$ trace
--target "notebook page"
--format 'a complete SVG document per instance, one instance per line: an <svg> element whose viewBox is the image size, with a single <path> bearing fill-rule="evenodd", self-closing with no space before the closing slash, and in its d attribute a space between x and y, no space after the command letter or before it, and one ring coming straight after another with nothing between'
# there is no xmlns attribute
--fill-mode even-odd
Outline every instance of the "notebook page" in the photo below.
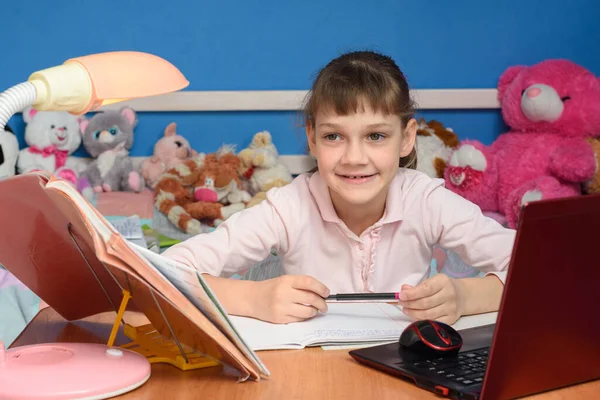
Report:
<svg viewBox="0 0 600 400"><path fill-rule="evenodd" d="M487 325L496 323L498 312L491 312L489 313L461 317L456 323L452 324L452 327L458 331L475 327ZM325 350L344 350L362 348L383 344L385 343L375 343L364 342L360 343L332 344L325 344L321 346ZM398 341L398 337L388 342L390 343Z"/></svg>
<svg viewBox="0 0 600 400"><path fill-rule="evenodd" d="M396 340L404 329L412 321L394 305L382 303L329 303L327 313L320 314L309 320L287 324L273 324L245 317L231 316L232 322L246 339L253 350L283 349L339 343L355 343L372 342L376 343Z"/></svg>
<svg viewBox="0 0 600 400"><path fill-rule="evenodd" d="M301 349L305 347L304 340L310 333L309 321L286 324L275 324L248 317L234 316L229 316L233 324L254 351L263 350L290 349Z"/></svg>
<svg viewBox="0 0 600 400"><path fill-rule="evenodd" d="M492 312L488 313L480 314L476 315L464 316L462 317L451 326L458 331L475 327L493 324L496 323L498 312Z"/></svg>
<svg viewBox="0 0 600 400"><path fill-rule="evenodd" d="M329 304L329 312L321 318L315 318L311 325L312 331L305 340L306 345L325 345L349 343L379 343L397 339L404 329L412 322L410 318L403 314L400 308L394 305L385 303L341 303L337 304Z"/></svg>

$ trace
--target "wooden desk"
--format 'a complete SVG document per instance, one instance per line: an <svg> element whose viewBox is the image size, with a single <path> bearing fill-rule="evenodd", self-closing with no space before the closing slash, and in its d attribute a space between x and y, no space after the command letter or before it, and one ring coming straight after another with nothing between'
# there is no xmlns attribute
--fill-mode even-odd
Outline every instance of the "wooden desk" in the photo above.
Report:
<svg viewBox="0 0 600 400"><path fill-rule="evenodd" d="M127 394L118 397L118 399L162 399L166 398L187 399L207 398L222 399L270 399L274 398L309 399L397 399L401 398L420 399L434 399L439 397L402 380L361 365L354 361L346 351L324 351L317 347L312 349L258 352L258 354L272 374L271 379L254 382L237 383L234 377L221 367L183 372L168 364L153 364L151 378L141 387ZM52 309L46 308L37 315L10 347L49 342L83 342L106 343L109 335L114 313L101 314L84 320L69 323L65 321ZM554 399L595 398L600 390L600 380L531 397L531 399ZM145 316L138 314L126 313L125 320L134 325L145 323ZM116 344L126 343L128 339L120 331Z"/></svg>

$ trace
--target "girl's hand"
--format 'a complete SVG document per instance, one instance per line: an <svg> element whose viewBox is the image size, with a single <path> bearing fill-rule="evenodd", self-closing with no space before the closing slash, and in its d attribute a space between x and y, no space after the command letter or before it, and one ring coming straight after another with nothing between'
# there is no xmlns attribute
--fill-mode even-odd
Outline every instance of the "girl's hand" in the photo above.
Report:
<svg viewBox="0 0 600 400"><path fill-rule="evenodd" d="M448 324L452 324L458 320L463 314L464 304L462 289L459 281L450 278L444 274L438 274L424 281L415 287L408 285L402 285L399 297L399 304L403 307L403 311L406 315L421 321L425 319L436 320Z"/></svg>
<svg viewBox="0 0 600 400"><path fill-rule="evenodd" d="M329 289L313 277L298 275L286 275L260 282L259 289L255 294L252 309L252 316L265 321L275 323L287 323L300 321L314 317L319 311L324 313L328 310L325 299L330 293Z"/></svg>

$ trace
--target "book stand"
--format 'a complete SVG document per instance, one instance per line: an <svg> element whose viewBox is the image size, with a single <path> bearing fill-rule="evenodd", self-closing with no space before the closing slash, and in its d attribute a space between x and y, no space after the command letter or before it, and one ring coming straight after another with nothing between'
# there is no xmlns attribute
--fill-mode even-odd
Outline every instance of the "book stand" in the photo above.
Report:
<svg viewBox="0 0 600 400"><path fill-rule="evenodd" d="M130 291L123 288L111 271L105 264L101 263L114 280L121 290L123 297L116 316L107 344L108 347L113 347L119 325L123 322L124 326L124 333L132 342L119 346L145 356L150 363L168 363L182 370L187 370L218 366L220 362L201 353L190 347L180 343L163 311L152 292L150 292L166 324L173 339L168 339L163 336L150 324L135 327L123 321L123 315L126 309L128 301L132 298ZM114 305L110 297L72 234L70 224L68 230L72 240L109 300Z"/></svg>
<svg viewBox="0 0 600 400"><path fill-rule="evenodd" d="M107 266L100 262L121 290L123 296L118 310L73 234L73 225L69 223L67 229L73 243L117 313L107 344L87 343L47 343L17 347L6 350L0 341L0 398L8 398L16 400L33 398L44 399L105 399L131 391L143 385L150 377L152 363L168 363L182 370L188 370L218 366L220 362L182 343L175 334L152 290L148 290L173 339L166 338L151 323L136 327L124 322L123 317L129 301L132 297L132 288L125 289ZM124 334L132 341L115 348L114 344L121 322L124 326Z"/></svg>

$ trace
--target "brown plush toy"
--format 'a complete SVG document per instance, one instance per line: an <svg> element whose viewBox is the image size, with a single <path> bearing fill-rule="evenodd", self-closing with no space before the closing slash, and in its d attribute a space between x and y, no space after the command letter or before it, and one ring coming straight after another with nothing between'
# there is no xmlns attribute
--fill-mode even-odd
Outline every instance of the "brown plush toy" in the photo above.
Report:
<svg viewBox="0 0 600 400"><path fill-rule="evenodd" d="M597 168L596 166L596 171L592 179L583 185L583 189L584 193L589 194L595 194L600 193L600 169L597 167L600 166L600 138L588 138L587 141L591 144L595 157Z"/></svg>
<svg viewBox="0 0 600 400"><path fill-rule="evenodd" d="M197 234L202 232L201 222L211 226L216 226L235 213L244 209L251 196L246 191L242 190L241 181L238 172L240 162L239 157L227 150L186 161L182 164L171 169L161 176L155 187L155 206L175 225L186 233Z"/></svg>

